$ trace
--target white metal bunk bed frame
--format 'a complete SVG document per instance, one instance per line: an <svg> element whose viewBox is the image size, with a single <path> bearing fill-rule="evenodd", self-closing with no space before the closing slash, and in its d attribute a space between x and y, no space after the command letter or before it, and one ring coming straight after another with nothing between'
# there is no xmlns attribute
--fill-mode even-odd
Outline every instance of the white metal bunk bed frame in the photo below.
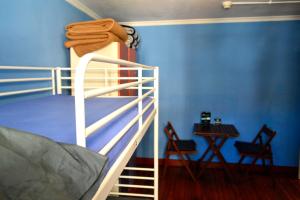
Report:
<svg viewBox="0 0 300 200"><path fill-rule="evenodd" d="M94 200L105 199L109 194L113 195L155 198L153 199L158 200L158 112L159 106L158 102L159 92L159 71L158 67L148 66L119 59L114 59L92 53L89 53L82 57L76 69L75 78L75 107L76 129L76 137L77 145L86 147L86 137L102 127L107 123L134 106L138 104L138 115L127 124L99 153L106 155L112 148L125 134L134 124L138 123L139 127L132 139L111 167L93 198ZM85 123L85 99L102 95L124 89L138 89L138 97L134 100L111 113L87 127ZM118 77L118 80L125 79L137 81L104 88L94 88L86 91L84 86L85 76L88 66L88 64L92 61L115 64L126 66L126 68L94 68L91 70L138 70L138 77ZM0 66L0 70L44 70L52 72L50 77L26 78L0 79L0 83L30 82L37 81L51 81L51 87L37 88L4 92L0 92L0 96L6 96L33 93L45 91L52 91L52 95L61 94L63 89L70 89L73 87L67 86L63 86L62 80L74 80L70 77L63 77L61 72L71 70L70 68L32 67L6 66ZM154 168L125 167L152 122L154 120ZM118 187L152 189L154 194L111 192L113 186ZM145 185L121 184L116 183L119 178L122 179L140 179L153 181L153 186ZM129 176L121 175L123 170L144 171L153 171L154 177L138 176ZM152 101L144 108L142 106L142 100L153 93ZM143 123L143 114L154 104L154 108L145 121ZM143 77L143 70L153 70L153 77ZM143 86L143 84L153 82L153 86ZM96 79L102 79L107 80L107 77L96 77ZM142 90L150 90L145 92Z"/></svg>

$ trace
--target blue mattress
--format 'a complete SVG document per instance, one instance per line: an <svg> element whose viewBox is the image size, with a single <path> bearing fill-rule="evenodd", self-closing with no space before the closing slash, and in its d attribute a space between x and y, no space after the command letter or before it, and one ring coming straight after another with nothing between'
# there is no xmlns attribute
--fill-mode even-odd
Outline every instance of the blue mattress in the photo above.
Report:
<svg viewBox="0 0 300 200"><path fill-rule="evenodd" d="M73 144L76 144L75 125L75 116L74 97L70 96L59 95L53 96L43 97L25 101L0 105L0 126L4 126L29 132L50 138L58 142ZM121 130L137 115L138 111L137 105L134 107L120 115L120 116L110 122L87 138L87 148L93 151L98 152ZM133 100L137 97L108 98L95 98L87 99L85 104L86 108L86 126L88 126L110 113ZM102 178L103 179L109 169L132 138L138 129L138 123L136 123L114 147L108 154L108 162L103 171ZM153 106L144 114L143 119L145 120L153 110ZM143 108L151 101L151 98L145 98L143 101Z"/></svg>

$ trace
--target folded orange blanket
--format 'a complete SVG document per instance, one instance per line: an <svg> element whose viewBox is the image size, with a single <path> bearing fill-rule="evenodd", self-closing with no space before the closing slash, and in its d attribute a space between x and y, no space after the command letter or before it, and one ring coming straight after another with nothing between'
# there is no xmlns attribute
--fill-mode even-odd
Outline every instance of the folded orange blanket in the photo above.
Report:
<svg viewBox="0 0 300 200"><path fill-rule="evenodd" d="M70 40L75 40L90 39L104 39L108 37L107 34L108 33L110 32L104 32L100 34L86 35L75 35L71 33L67 32L65 35L67 39L68 38Z"/></svg>
<svg viewBox="0 0 300 200"><path fill-rule="evenodd" d="M106 19L101 19L90 21L78 22L70 24L66 26L66 29L69 35L73 36L86 35L94 35L101 34L104 32L110 32L112 33L123 41L125 42L127 40L128 36L126 32L123 27L120 26L115 20L108 18Z"/></svg>
<svg viewBox="0 0 300 200"><path fill-rule="evenodd" d="M91 37L86 39L82 39L70 40L65 42L65 47L69 48L73 47L77 55L81 57L82 56L87 53L100 49L106 46L112 42L123 42L118 37L113 34L109 32L103 32L99 37L93 36Z"/></svg>

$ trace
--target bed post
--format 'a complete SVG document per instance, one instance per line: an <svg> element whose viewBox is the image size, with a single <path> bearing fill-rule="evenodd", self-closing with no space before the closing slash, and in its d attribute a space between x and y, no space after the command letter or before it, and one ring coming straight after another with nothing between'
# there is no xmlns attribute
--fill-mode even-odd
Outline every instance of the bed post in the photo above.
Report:
<svg viewBox="0 0 300 200"><path fill-rule="evenodd" d="M91 60L93 58L94 54L90 53L85 55L81 58L77 67L76 66L75 83L75 107L76 127L76 139L77 145L84 147L86 147L86 139L85 112L85 97L84 84L85 74L88 64Z"/></svg>
<svg viewBox="0 0 300 200"><path fill-rule="evenodd" d="M56 67L56 78L57 90L57 94L62 94L62 88L61 85L62 87L61 72L61 68L60 67Z"/></svg>
<svg viewBox="0 0 300 200"><path fill-rule="evenodd" d="M139 119L139 130L141 130L143 124L143 120L142 111L143 110L142 105L143 100L141 100L140 102L139 100L138 107L138 112L140 116L141 114L141 117ZM143 84L141 83L138 86L138 98L142 98L143 92L142 93L142 88ZM140 82L142 82L142 68L139 68L138 71L138 81Z"/></svg>
<svg viewBox="0 0 300 200"><path fill-rule="evenodd" d="M156 112L154 120L154 200L158 200L158 193L159 175L159 162L158 158L159 152L159 145L158 141L159 133L159 69L157 66L154 70L154 79L155 77L154 84L155 91L154 94L155 102L154 104Z"/></svg>
<svg viewBox="0 0 300 200"><path fill-rule="evenodd" d="M55 73L55 69L51 69L51 74L52 88L52 95L55 95L56 93L56 88Z"/></svg>

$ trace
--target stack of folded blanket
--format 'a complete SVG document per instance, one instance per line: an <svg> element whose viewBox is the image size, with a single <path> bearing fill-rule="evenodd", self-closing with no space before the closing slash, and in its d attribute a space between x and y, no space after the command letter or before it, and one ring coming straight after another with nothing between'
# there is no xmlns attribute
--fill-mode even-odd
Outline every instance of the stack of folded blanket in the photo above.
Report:
<svg viewBox="0 0 300 200"><path fill-rule="evenodd" d="M112 19L102 19L90 21L80 22L70 24L66 26L66 32L67 30L66 36L69 40L65 42L65 47L69 48L73 47L77 55L81 56L85 54L102 48L106 46L112 42L125 42L129 39L127 33L124 28L120 26L117 22Z"/></svg>
<svg viewBox="0 0 300 200"><path fill-rule="evenodd" d="M126 42L125 43L128 48L136 49L138 46L140 42L140 38L137 32L133 27L126 25L121 25L126 31L128 35L128 38Z"/></svg>

